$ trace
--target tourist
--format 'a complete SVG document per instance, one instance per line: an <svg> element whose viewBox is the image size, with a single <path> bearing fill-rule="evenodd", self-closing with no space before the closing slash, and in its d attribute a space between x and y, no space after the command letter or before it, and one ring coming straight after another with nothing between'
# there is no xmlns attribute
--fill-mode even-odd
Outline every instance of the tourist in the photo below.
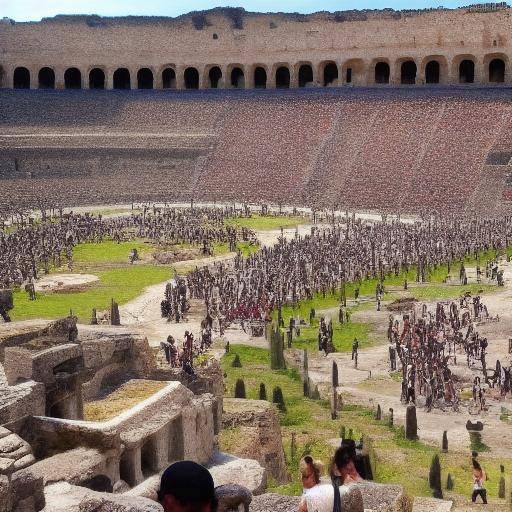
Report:
<svg viewBox="0 0 512 512"><path fill-rule="evenodd" d="M475 503L478 496L482 497L483 504L487 504L487 492L484 486L484 483L486 479L486 474L477 460L473 456L472 460L473 470L473 485L472 502Z"/></svg>
<svg viewBox="0 0 512 512"><path fill-rule="evenodd" d="M332 484L321 484L315 485L307 490L304 494L299 508L299 512L341 512L341 499L350 489L350 485L358 482L362 482L363 478L360 476L355 467L355 444L344 445L336 450L333 462L332 480ZM341 478L342 486L338 485Z"/></svg>
<svg viewBox="0 0 512 512"><path fill-rule="evenodd" d="M356 454L354 441L348 440L343 442L341 447L336 450L333 461L336 470L341 478L341 482L343 485L347 485L364 481L364 480L360 475L356 467Z"/></svg>
<svg viewBox="0 0 512 512"><path fill-rule="evenodd" d="M300 460L299 467L303 489L303 496L299 508L299 512L308 512L307 501L307 496L310 491L320 484L320 479L323 467L322 463L313 459L309 454Z"/></svg>
<svg viewBox="0 0 512 512"><path fill-rule="evenodd" d="M161 480L160 487L158 491L158 500L161 504L165 512L215 512L217 509L217 501L215 493L214 481L209 471L204 467L192 461L181 461L173 464L166 469L162 475Z"/></svg>

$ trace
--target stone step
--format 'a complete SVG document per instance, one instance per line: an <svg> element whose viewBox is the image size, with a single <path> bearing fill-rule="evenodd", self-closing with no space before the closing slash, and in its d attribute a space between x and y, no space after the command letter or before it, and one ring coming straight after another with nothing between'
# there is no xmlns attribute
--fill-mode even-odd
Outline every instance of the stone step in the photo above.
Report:
<svg viewBox="0 0 512 512"><path fill-rule="evenodd" d="M452 510L453 502L451 501L433 498L427 497L415 497L412 512L449 512Z"/></svg>

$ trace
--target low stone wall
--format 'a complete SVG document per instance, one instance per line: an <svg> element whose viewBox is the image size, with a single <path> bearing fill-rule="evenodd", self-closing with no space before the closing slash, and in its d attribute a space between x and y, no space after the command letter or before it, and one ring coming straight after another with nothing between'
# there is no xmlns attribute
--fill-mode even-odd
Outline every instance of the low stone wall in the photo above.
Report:
<svg viewBox="0 0 512 512"><path fill-rule="evenodd" d="M121 479L134 486L142 482L148 474L153 474L165 468L170 462L185 459L194 460L200 463L206 463L211 459L216 442L214 431L214 397L208 394L195 397L192 392L177 382L171 382L164 389L113 419L105 422L90 422L43 417L34 417L25 431L39 457L45 457L62 451L85 446L103 451L118 450L118 464Z"/></svg>

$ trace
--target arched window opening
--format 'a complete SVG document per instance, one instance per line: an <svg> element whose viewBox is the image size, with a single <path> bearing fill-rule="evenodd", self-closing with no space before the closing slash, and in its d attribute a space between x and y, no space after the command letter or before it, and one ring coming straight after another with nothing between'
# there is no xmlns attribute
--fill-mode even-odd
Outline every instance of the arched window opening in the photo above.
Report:
<svg viewBox="0 0 512 512"><path fill-rule="evenodd" d="M14 70L13 79L13 87L16 89L30 89L30 73L28 69L24 67L19 67Z"/></svg>
<svg viewBox="0 0 512 512"><path fill-rule="evenodd" d="M306 87L306 85L313 82L313 71L311 65L308 65L304 64L306 65L301 65L299 69L299 87Z"/></svg>
<svg viewBox="0 0 512 512"><path fill-rule="evenodd" d="M401 84L408 85L415 84L416 82L417 67L415 61L406 61L401 64Z"/></svg>
<svg viewBox="0 0 512 512"><path fill-rule="evenodd" d="M44 67L39 71L38 78L38 85L39 89L55 89L55 74L52 68Z"/></svg>
<svg viewBox="0 0 512 512"><path fill-rule="evenodd" d="M99 68L95 68L90 71L89 76L89 89L105 89L105 74L103 70Z"/></svg>
<svg viewBox="0 0 512 512"><path fill-rule="evenodd" d="M347 68L346 71L346 82L347 84L352 83L352 68Z"/></svg>
<svg viewBox="0 0 512 512"><path fill-rule="evenodd" d="M503 83L505 80L505 62L501 59L493 59L489 64L489 82L494 83Z"/></svg>
<svg viewBox="0 0 512 512"><path fill-rule="evenodd" d="M375 84L388 84L390 75L390 69L389 65L385 62L378 62L375 66Z"/></svg>
<svg viewBox="0 0 512 512"><path fill-rule="evenodd" d="M148 68L143 68L138 71L137 76L137 84L138 89L153 89L153 75L152 71Z"/></svg>
<svg viewBox="0 0 512 512"><path fill-rule="evenodd" d="M425 68L425 82L428 84L436 84L440 83L440 66L439 62L435 61L429 61Z"/></svg>
<svg viewBox="0 0 512 512"><path fill-rule="evenodd" d="M81 73L79 69L75 68L70 68L65 71L64 77L65 87L67 89L81 89L82 86L81 81Z"/></svg>
<svg viewBox="0 0 512 512"><path fill-rule="evenodd" d="M243 70L237 67L232 70L231 75L231 86L234 88L244 88L245 86L245 79Z"/></svg>
<svg viewBox="0 0 512 512"><path fill-rule="evenodd" d="M190 67L185 70L184 74L185 86L186 89L199 89L199 74L197 69L192 67Z"/></svg>
<svg viewBox="0 0 512 512"><path fill-rule="evenodd" d="M222 72L220 68L218 67L214 67L210 69L209 74L209 78L210 88L215 89L219 88L219 84L222 77Z"/></svg>
<svg viewBox="0 0 512 512"><path fill-rule="evenodd" d="M471 60L463 60L459 66L459 83L474 83L474 62Z"/></svg>
<svg viewBox="0 0 512 512"><path fill-rule="evenodd" d="M280 88L284 89L290 87L290 72L288 68L283 66L279 67L276 71L276 88Z"/></svg>
<svg viewBox="0 0 512 512"><path fill-rule="evenodd" d="M174 69L172 68L167 68L163 70L162 75L162 85L164 89L176 89L176 74Z"/></svg>
<svg viewBox="0 0 512 512"><path fill-rule="evenodd" d="M328 63L324 68L323 86L327 86L334 83L338 78L338 69L335 63Z"/></svg>
<svg viewBox="0 0 512 512"><path fill-rule="evenodd" d="M254 72L254 82L255 88L265 89L267 84L267 74L265 69L261 67L257 67Z"/></svg>
<svg viewBox="0 0 512 512"><path fill-rule="evenodd" d="M119 68L114 72L113 79L113 89L130 90L131 88L130 77L130 73L128 69L124 68Z"/></svg>

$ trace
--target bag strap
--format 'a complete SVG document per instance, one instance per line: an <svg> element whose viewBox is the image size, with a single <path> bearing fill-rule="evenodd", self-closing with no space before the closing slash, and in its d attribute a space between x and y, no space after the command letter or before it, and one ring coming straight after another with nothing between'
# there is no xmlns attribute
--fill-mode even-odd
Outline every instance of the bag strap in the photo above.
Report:
<svg viewBox="0 0 512 512"><path fill-rule="evenodd" d="M334 497L333 512L342 512L341 501L341 497L339 489L340 481L339 477L333 477L332 480L333 489L334 493Z"/></svg>

